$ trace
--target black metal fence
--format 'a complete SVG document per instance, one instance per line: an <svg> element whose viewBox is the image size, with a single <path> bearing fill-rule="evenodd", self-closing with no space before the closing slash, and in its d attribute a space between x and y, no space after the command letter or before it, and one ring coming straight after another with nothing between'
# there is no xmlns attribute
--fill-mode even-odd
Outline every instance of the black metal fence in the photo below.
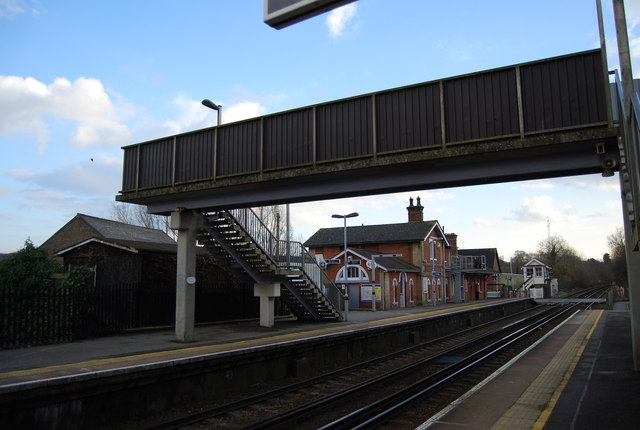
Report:
<svg viewBox="0 0 640 430"><path fill-rule="evenodd" d="M10 348L67 342L85 338L111 334L130 329L173 325L175 320L175 287L171 285L160 286L138 283L122 283L95 287L77 288L54 286L35 289L0 288L0 348ZM198 323L250 318L257 318L259 314L259 301L253 294L253 289L247 285L198 285L196 289L196 309L195 318ZM280 313L286 313L285 309L280 309Z"/></svg>
<svg viewBox="0 0 640 430"><path fill-rule="evenodd" d="M39 289L7 288L0 290L0 346L4 348L52 343L58 343L72 340L77 317L78 313L79 297L83 295L82 291L69 288L48 287Z"/></svg>

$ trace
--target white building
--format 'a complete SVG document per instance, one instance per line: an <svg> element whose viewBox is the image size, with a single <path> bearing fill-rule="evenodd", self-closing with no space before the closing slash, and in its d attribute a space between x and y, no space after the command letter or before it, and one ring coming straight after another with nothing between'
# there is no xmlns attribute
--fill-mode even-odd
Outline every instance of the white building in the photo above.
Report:
<svg viewBox="0 0 640 430"><path fill-rule="evenodd" d="M547 265L539 260L534 258L525 264L522 269L523 273L524 281L522 285L521 294L526 297L539 298L550 297L554 295L558 292L558 286L557 279L551 278L552 272L551 267Z"/></svg>

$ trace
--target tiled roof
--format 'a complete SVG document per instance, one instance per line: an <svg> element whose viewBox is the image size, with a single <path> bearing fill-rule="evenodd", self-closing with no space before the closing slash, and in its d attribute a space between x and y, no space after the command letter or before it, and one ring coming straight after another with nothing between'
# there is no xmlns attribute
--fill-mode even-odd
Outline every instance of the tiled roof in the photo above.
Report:
<svg viewBox="0 0 640 430"><path fill-rule="evenodd" d="M437 221L425 221L419 222L391 224L364 226L353 226L347 227L347 242L350 247L364 244L379 243L385 243L418 242L424 240L437 223ZM344 243L344 227L337 227L335 228L322 228L312 235L303 245L307 247L334 246L338 246Z"/></svg>
<svg viewBox="0 0 640 430"><path fill-rule="evenodd" d="M407 262L400 257L376 257L376 264L383 267L387 271L396 272L412 272L419 273L421 268ZM380 254L380 251L373 251L361 249L357 249L349 248L350 251L361 256L371 261L373 254Z"/></svg>
<svg viewBox="0 0 640 430"><path fill-rule="evenodd" d="M148 249L143 247L146 245L169 245L176 246L176 242L163 231L119 222L90 216L82 214L76 216L86 222L97 234L98 238L134 247L140 249ZM158 250L169 248L160 246Z"/></svg>

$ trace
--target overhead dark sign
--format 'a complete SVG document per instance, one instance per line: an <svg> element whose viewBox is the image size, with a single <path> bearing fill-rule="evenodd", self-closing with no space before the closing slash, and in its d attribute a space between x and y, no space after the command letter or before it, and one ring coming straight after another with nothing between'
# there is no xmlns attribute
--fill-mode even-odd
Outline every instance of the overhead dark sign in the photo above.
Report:
<svg viewBox="0 0 640 430"><path fill-rule="evenodd" d="M306 19L320 14L327 11L355 1L356 0L264 0L264 22L276 29L280 29Z"/></svg>

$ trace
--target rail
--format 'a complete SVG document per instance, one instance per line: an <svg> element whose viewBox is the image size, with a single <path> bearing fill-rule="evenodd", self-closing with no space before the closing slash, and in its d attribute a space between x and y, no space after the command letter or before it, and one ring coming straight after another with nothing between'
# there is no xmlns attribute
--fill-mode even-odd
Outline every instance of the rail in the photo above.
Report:
<svg viewBox="0 0 640 430"><path fill-rule="evenodd" d="M340 312L344 312L344 296L340 289L335 284L326 274L324 270L319 266L317 261L306 249L300 242L290 242L291 255L292 255L290 268L297 267L304 272L307 277L317 286L332 304L335 308L340 310Z"/></svg>
<svg viewBox="0 0 640 430"><path fill-rule="evenodd" d="M320 427L321 430L338 429L365 429L378 427L419 399L439 389L459 376L474 369L503 351L513 346L518 342L540 331L543 327L564 316L569 315L565 321L569 319L574 311L574 306L556 308L547 314L542 314L540 319L532 322L523 322L523 326L513 325L520 328L514 331L510 326L497 330L489 335L505 332L503 336L473 352L461 352L470 345L455 346L449 351L442 353L442 356L457 356L459 360L438 371L419 380L412 384L374 402L362 407ZM487 335L470 341L469 344L479 343ZM451 353L458 350L457 354Z"/></svg>

